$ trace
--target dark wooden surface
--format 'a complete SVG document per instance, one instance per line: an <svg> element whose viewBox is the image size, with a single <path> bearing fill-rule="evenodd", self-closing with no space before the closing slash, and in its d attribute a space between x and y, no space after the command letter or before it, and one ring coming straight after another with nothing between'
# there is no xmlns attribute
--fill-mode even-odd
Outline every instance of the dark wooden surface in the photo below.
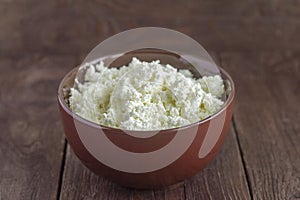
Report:
<svg viewBox="0 0 300 200"><path fill-rule="evenodd" d="M0 200L15 199L215 199L279 199L288 200L300 199L300 108L299 104L300 100L300 1L232 1L144 1L64 0L42 1L0 0L0 163ZM169 187L156 190L134 190L121 187L116 184L96 176L81 164L65 141L57 107L56 96L58 84L65 73L81 62L85 54L101 41L115 33L128 29L142 26L161 26L181 31L196 39L214 55L215 60L231 74L236 84L237 92L232 125L221 152L206 168L189 180Z"/></svg>
<svg viewBox="0 0 300 200"><path fill-rule="evenodd" d="M296 104L300 102L300 77L299 54L281 53L223 53L221 56L222 64L234 78L237 84L237 99L234 117L234 123L238 136L249 182L252 195L256 199L300 199L300 107ZM244 74L242 68L248 69L249 73Z"/></svg>

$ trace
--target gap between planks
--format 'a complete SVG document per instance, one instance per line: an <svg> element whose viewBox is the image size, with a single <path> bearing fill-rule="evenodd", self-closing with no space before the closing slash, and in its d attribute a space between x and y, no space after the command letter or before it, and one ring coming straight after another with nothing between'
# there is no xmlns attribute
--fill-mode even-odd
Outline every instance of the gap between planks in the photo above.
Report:
<svg viewBox="0 0 300 200"><path fill-rule="evenodd" d="M252 200L253 200L253 192L251 186L251 184L248 171L247 170L244 156L243 151L241 146L238 132L236 126L235 121L235 117L233 113L232 120L233 131L236 137L237 144L241 159L244 172L246 179L246 181L249 193Z"/></svg>
<svg viewBox="0 0 300 200"><path fill-rule="evenodd" d="M241 160L243 168L244 174L245 174L246 182L249 193L251 200L253 200L253 192L251 186L251 184L248 171L247 170L244 155L243 150L240 143L240 140L237 128L236 129L235 116L234 109L233 112L231 122L233 129L233 130L237 144L238 148L238 150ZM216 58L219 62L219 66L223 68L223 61L221 56L221 52L217 53L216 54Z"/></svg>
<svg viewBox="0 0 300 200"><path fill-rule="evenodd" d="M64 141L64 145L62 158L60 170L59 177L58 185L57 190L57 194L56 199L59 200L60 198L62 187L64 172L65 168L66 158L68 143L65 137Z"/></svg>
<svg viewBox="0 0 300 200"><path fill-rule="evenodd" d="M64 145L62 158L60 170L59 178L58 182L57 191L56 199L59 200L61 195L63 182L64 175L65 169L66 160L67 154L67 150L69 145L67 140L64 135ZM75 60L76 66L72 66L75 67L81 63L82 61L81 56L79 55L75 55Z"/></svg>

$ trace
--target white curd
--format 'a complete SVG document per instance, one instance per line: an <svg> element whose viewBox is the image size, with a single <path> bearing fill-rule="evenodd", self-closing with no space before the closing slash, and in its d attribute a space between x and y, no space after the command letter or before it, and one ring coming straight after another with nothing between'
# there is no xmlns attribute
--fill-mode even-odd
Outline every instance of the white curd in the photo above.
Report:
<svg viewBox="0 0 300 200"><path fill-rule="evenodd" d="M150 62L143 62L134 57L129 65L118 68L107 68L103 62L96 64L87 64L87 70L85 75L83 84L78 82L78 89L71 88L69 101L71 110L75 113L84 118L93 122L107 126L130 130L150 130L165 129L183 126L199 121L217 112L223 104L221 97L224 92L224 86L223 81L219 75L203 77L199 79L195 79L190 71L186 70L178 70L170 65L161 65L159 60Z"/></svg>

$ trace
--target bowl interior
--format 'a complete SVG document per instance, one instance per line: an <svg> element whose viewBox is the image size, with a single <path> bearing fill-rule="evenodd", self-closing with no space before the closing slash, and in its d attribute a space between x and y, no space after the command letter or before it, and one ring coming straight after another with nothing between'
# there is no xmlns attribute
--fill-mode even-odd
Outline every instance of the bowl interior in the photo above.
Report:
<svg viewBox="0 0 300 200"><path fill-rule="evenodd" d="M107 57L103 59L104 63L109 67L114 67L118 68L124 66L131 62L132 58L135 57L142 61L150 62L154 60L160 60L160 63L165 64L169 64L173 66L178 69L186 69L190 70L193 74L195 78L201 78L201 75L197 69L190 63L179 55L164 50L154 49L142 49L138 50L132 51L115 58L113 55L113 62L111 62L112 58L111 57ZM60 85L58 94L60 99L64 102L66 107L72 112L69 107L70 88L74 87L74 81L77 77L81 83L84 79L85 71L82 72L83 68L77 67L70 72L65 76ZM225 101L224 105L221 109L225 107L233 97L233 93L234 87L233 82L229 75L222 69L218 68L220 71L221 76L224 81L225 89L225 93L222 97L222 100ZM100 58L96 60L101 60Z"/></svg>

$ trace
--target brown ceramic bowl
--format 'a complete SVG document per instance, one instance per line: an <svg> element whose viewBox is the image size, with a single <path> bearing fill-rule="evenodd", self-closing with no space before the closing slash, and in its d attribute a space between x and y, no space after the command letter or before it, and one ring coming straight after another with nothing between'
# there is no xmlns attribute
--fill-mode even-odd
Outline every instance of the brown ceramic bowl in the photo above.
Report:
<svg viewBox="0 0 300 200"><path fill-rule="evenodd" d="M58 101L65 134L70 145L77 156L85 166L95 173L103 177L118 183L124 186L136 188L155 188L165 186L179 182L194 175L198 172L215 157L221 146L227 133L231 120L234 96L235 93L234 84L230 77L224 70L220 68L221 75L224 81L226 90L225 103L219 111L211 116L203 120L183 127L157 131L131 131L118 129L104 126L90 122L73 113L68 106L69 90L73 85L78 69L79 68L75 68L65 76L60 84L58 92ZM176 56L171 54L166 55L150 54L147 52L140 52L136 57L143 60L147 60L160 59L162 63L169 63L176 67L187 68L193 71L193 69ZM129 62L132 55L128 55L114 62L114 66L120 66Z"/></svg>

